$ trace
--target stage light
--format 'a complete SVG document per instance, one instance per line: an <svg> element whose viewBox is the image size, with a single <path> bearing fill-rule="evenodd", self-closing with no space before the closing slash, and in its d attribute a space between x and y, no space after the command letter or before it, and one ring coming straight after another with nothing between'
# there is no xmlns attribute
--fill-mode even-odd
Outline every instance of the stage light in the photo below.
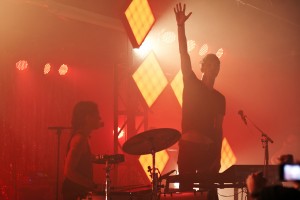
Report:
<svg viewBox="0 0 300 200"><path fill-rule="evenodd" d="M176 35L174 32L170 31L166 31L166 32L164 31L160 36L161 41L167 44L172 44L174 41L175 43Z"/></svg>
<svg viewBox="0 0 300 200"><path fill-rule="evenodd" d="M191 52L196 46L196 42L193 40L188 40L187 43L188 48L188 52Z"/></svg>
<svg viewBox="0 0 300 200"><path fill-rule="evenodd" d="M172 88L178 101L181 106L182 106L182 100L183 84L183 80L182 73L180 70L172 81L171 84L171 86Z"/></svg>
<svg viewBox="0 0 300 200"><path fill-rule="evenodd" d="M140 47L147 35L151 29L155 21L155 19L149 4L147 0L132 0L128 7L127 8L124 13L124 16L122 16L122 20L128 35L133 47L136 48Z"/></svg>
<svg viewBox="0 0 300 200"><path fill-rule="evenodd" d="M146 58L144 61L134 73L132 76L140 91L146 102L149 107L153 106L152 105L165 88L167 86L168 82L155 56L153 52L151 52Z"/></svg>
<svg viewBox="0 0 300 200"><path fill-rule="evenodd" d="M222 142L221 159L221 169L218 171L221 173L223 172L231 166L235 164L236 162L236 158L226 138L224 138Z"/></svg>
<svg viewBox="0 0 300 200"><path fill-rule="evenodd" d="M123 138L125 134L124 130L122 130L121 129L122 128L118 127L118 134L119 132L118 139L119 139ZM120 133L120 129L121 130L121 131ZM113 132L114 134L114 131Z"/></svg>
<svg viewBox="0 0 300 200"><path fill-rule="evenodd" d="M199 55L202 56L206 55L208 51L208 46L209 45L205 44L203 45L202 45L199 51Z"/></svg>
<svg viewBox="0 0 300 200"><path fill-rule="evenodd" d="M51 66L48 62L44 67L44 73L45 75L49 73L51 69Z"/></svg>
<svg viewBox="0 0 300 200"><path fill-rule="evenodd" d="M26 70L28 66L28 62L25 60L21 60L16 63L16 68L21 71L25 70L25 68Z"/></svg>
<svg viewBox="0 0 300 200"><path fill-rule="evenodd" d="M151 38L147 38L140 47L140 48L133 49L136 54L141 58L144 58L153 48L153 42L151 42Z"/></svg>
<svg viewBox="0 0 300 200"><path fill-rule="evenodd" d="M225 51L221 48L217 51L216 56L219 58L221 58L224 52Z"/></svg>
<svg viewBox="0 0 300 200"><path fill-rule="evenodd" d="M164 150L157 152L155 155L156 162L155 165L156 165L155 167L160 171L158 172L162 172L166 165L169 159L169 156L166 150ZM148 171L148 166L151 166L151 168L153 164L152 161L152 155L150 154L145 154L147 155L142 155L139 157L139 161L142 166L142 167L150 181L152 181L152 180Z"/></svg>
<svg viewBox="0 0 300 200"><path fill-rule="evenodd" d="M62 64L59 69L58 71L60 75L65 75L68 71L68 66L64 64Z"/></svg>

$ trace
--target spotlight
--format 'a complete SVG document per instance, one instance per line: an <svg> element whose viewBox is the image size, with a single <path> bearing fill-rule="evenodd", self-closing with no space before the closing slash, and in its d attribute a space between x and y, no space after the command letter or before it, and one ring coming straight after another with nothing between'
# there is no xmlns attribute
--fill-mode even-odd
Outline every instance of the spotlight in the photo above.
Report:
<svg viewBox="0 0 300 200"><path fill-rule="evenodd" d="M145 56L149 54L149 53L153 48L153 42L151 38L149 37L148 37L139 48L134 48L133 50L140 58L144 58Z"/></svg>
<svg viewBox="0 0 300 200"><path fill-rule="evenodd" d="M205 44L203 45L202 45L199 51L199 55L201 56L205 56L203 55L207 54L208 50L208 46L209 45Z"/></svg>
<svg viewBox="0 0 300 200"><path fill-rule="evenodd" d="M196 42L193 40L188 40L187 43L188 48L188 52L191 52L196 46Z"/></svg>
<svg viewBox="0 0 300 200"><path fill-rule="evenodd" d="M28 66L28 62L25 60L21 60L16 63L16 68L21 71L25 70L25 68L26 70Z"/></svg>
<svg viewBox="0 0 300 200"><path fill-rule="evenodd" d="M49 73L51 69L51 66L48 62L46 65L45 63L44 70L44 75L48 74Z"/></svg>
<svg viewBox="0 0 300 200"><path fill-rule="evenodd" d="M221 58L224 52L225 51L221 48L217 51L216 56L219 58Z"/></svg>
<svg viewBox="0 0 300 200"><path fill-rule="evenodd" d="M65 75L68 71L68 66L64 64L62 64L59 69L58 71L60 75Z"/></svg>

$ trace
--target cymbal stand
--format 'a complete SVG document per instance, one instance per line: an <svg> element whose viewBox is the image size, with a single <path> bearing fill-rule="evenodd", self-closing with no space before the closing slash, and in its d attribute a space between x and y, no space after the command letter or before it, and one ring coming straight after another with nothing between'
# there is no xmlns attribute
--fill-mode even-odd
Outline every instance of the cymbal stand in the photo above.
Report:
<svg viewBox="0 0 300 200"><path fill-rule="evenodd" d="M110 175L111 165L109 164L109 160L106 160L105 165L105 172L106 176L105 187L105 200L109 200L111 199L110 196L111 182Z"/></svg>
<svg viewBox="0 0 300 200"><path fill-rule="evenodd" d="M152 153L151 152L152 156L152 176L151 174L152 180L152 200L157 200L158 198L158 173L156 173L155 160L155 152L154 150L151 151Z"/></svg>
<svg viewBox="0 0 300 200"><path fill-rule="evenodd" d="M60 161L59 163L60 159L60 137L62 133L62 130L68 129L72 129L69 127L62 127L58 126L56 127L48 127L49 130L55 130L57 135L57 158L56 175L56 200L60 199L59 198L59 169Z"/></svg>
<svg viewBox="0 0 300 200"><path fill-rule="evenodd" d="M59 198L59 169L60 161L59 163L60 159L60 137L62 133L62 128L58 127L56 130L57 138L57 159L56 174L56 200L60 199Z"/></svg>
<svg viewBox="0 0 300 200"><path fill-rule="evenodd" d="M274 141L262 130L252 121L245 115L244 117L250 122L251 122L251 123L261 134L261 138L262 146L264 149L264 173L263 173L265 178L268 178L268 174L269 158L269 151L268 144L269 142L274 143Z"/></svg>

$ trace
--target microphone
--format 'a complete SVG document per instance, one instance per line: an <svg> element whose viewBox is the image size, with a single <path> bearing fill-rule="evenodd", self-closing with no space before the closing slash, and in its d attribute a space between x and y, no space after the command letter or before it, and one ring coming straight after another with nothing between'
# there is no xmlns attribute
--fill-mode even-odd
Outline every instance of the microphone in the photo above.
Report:
<svg viewBox="0 0 300 200"><path fill-rule="evenodd" d="M168 177L173 173L177 171L175 170L171 170L171 171L159 177L159 179L160 181L167 178Z"/></svg>
<svg viewBox="0 0 300 200"><path fill-rule="evenodd" d="M239 109L238 113L245 124L246 126L247 124L247 122L246 117L241 109L240 111Z"/></svg>

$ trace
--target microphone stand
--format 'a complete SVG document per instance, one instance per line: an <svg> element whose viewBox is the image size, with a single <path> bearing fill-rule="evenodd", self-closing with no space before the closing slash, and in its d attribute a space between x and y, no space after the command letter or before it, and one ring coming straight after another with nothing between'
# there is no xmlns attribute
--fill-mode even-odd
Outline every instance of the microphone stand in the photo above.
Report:
<svg viewBox="0 0 300 200"><path fill-rule="evenodd" d="M56 174L57 172L56 177L56 200L60 199L59 198L59 194L58 196L59 193L58 191L59 185L59 166L60 162L59 164L60 158L60 137L63 129L70 129L72 128L64 127L48 127L49 130L56 130L56 133L58 137L57 136L58 141L57 150L57 159Z"/></svg>
<svg viewBox="0 0 300 200"><path fill-rule="evenodd" d="M268 144L269 142L274 143L274 141L262 130L251 120L245 115L244 114L245 119L247 119L261 134L261 139L262 145L265 151L264 152L264 177L267 178L268 178L268 174L269 158L269 153Z"/></svg>

